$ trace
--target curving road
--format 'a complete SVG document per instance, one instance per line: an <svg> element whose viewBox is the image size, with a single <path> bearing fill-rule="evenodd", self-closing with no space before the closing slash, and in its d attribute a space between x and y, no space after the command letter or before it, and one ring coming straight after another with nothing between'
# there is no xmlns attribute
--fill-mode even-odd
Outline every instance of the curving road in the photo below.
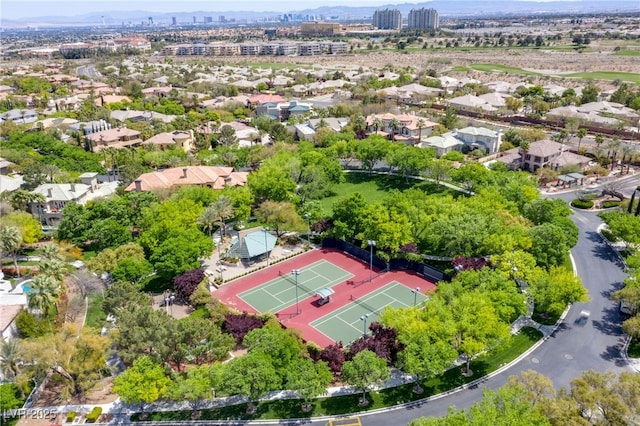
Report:
<svg viewBox="0 0 640 426"><path fill-rule="evenodd" d="M509 376L531 369L550 377L556 386L569 388L571 380L590 369L619 373L630 368L621 351L625 338L620 327L622 320L617 304L609 299L610 293L620 288L626 275L623 271L617 254L604 242L596 231L601 222L596 212L576 211L572 217L580 232L578 244L572 249L576 269L591 297L591 301L573 306L556 332L548 340L505 371L487 379L483 385L495 389L505 384ZM364 426L381 426L406 424L414 418L422 416L441 416L446 414L448 407L466 408L482 398L482 387L474 389L467 389L427 402L415 407L395 409L384 413L360 417ZM589 319L584 325L576 321L583 309L591 311ZM640 176L625 179L626 188L637 184ZM571 193L553 194L552 196L570 200L576 197ZM312 424L323 424L326 422L315 422Z"/></svg>

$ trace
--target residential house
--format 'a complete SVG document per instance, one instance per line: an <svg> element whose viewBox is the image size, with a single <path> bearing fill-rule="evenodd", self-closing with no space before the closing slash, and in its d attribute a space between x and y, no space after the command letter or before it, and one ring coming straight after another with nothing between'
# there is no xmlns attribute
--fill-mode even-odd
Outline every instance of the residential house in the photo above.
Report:
<svg viewBox="0 0 640 426"><path fill-rule="evenodd" d="M107 147L122 148L140 145L143 142L140 136L140 132L135 130L124 128L111 129L89 134L85 137L88 143L90 144L92 151L96 152Z"/></svg>
<svg viewBox="0 0 640 426"><path fill-rule="evenodd" d="M250 97L247 102L247 107L254 108L265 103L282 103L286 102L286 99L279 95L267 94L261 94Z"/></svg>
<svg viewBox="0 0 640 426"><path fill-rule="evenodd" d="M256 128L238 121L234 122L226 123L222 126L228 126L234 129L236 138L238 139L238 147L248 147L259 144L266 145L272 142L271 138L268 134L264 134ZM218 133L221 129L217 129Z"/></svg>
<svg viewBox="0 0 640 426"><path fill-rule="evenodd" d="M0 113L0 123L6 122L10 121L16 124L23 124L32 123L38 120L38 115L35 110L27 109L13 109Z"/></svg>
<svg viewBox="0 0 640 426"><path fill-rule="evenodd" d="M122 102L126 102L131 103L131 99L127 96L113 95L101 95L103 96L96 97L94 101L95 105L100 106L105 106L114 103Z"/></svg>
<svg viewBox="0 0 640 426"><path fill-rule="evenodd" d="M439 124L430 121L419 116L413 115L384 113L386 114L379 114L371 115L366 118L367 133L376 133L382 135L388 135L393 134L393 140L402 141L406 143L419 143L421 138L429 135L435 128ZM399 124L398 128L393 128L394 121Z"/></svg>
<svg viewBox="0 0 640 426"><path fill-rule="evenodd" d="M557 169L566 165L577 165L582 168L587 167L591 159L588 157L576 154L566 150L563 144L549 140L539 140L531 143L525 152L520 148L515 148L507 151L497 160L506 164L511 168L520 168L533 172L542 167Z"/></svg>
<svg viewBox="0 0 640 426"><path fill-rule="evenodd" d="M0 158L0 175L7 175L10 173L11 169L15 164L1 157Z"/></svg>
<svg viewBox="0 0 640 426"><path fill-rule="evenodd" d="M85 173L79 176L81 183L69 183L65 184L51 183L42 184L33 190L32 193L37 194L41 194L44 198L44 203L38 202L31 203L30 209L34 217L40 220L42 224L53 227L57 226L62 219L62 210L68 203L73 202L84 205L90 200L98 198L105 197L115 194L118 186L118 181L97 184L97 173Z"/></svg>
<svg viewBox="0 0 640 426"><path fill-rule="evenodd" d="M452 151L461 151L463 145L465 144L452 133L454 132L449 132L441 135L424 138L421 141L417 146L423 148L431 148L435 150L438 158Z"/></svg>
<svg viewBox="0 0 640 426"><path fill-rule="evenodd" d="M389 100L393 100L399 103L417 103L427 98L433 98L441 95L444 91L441 89L424 86L417 83L413 83L398 87L395 86L378 90L379 94L384 95L385 99Z"/></svg>
<svg viewBox="0 0 640 426"><path fill-rule="evenodd" d="M164 98L168 96L172 90L176 90L173 87L169 86L157 86L155 87L151 87L143 89L142 88L142 93L146 96L155 96L159 98Z"/></svg>
<svg viewBox="0 0 640 426"><path fill-rule="evenodd" d="M232 167L208 166L187 166L161 170L140 175L135 181L125 188L125 192L134 191L142 192L160 189L169 189L186 185L206 187L216 190L222 189L226 186L244 186L247 181L248 172L234 172Z"/></svg>
<svg viewBox="0 0 640 426"><path fill-rule="evenodd" d="M498 153L501 143L502 135L502 131L500 130L495 131L487 128L470 126L462 129L457 129L453 131L454 137L458 138L469 150L473 150L477 148L484 148L488 154Z"/></svg>
<svg viewBox="0 0 640 426"><path fill-rule="evenodd" d="M478 111L493 112L497 110L497 108L491 105L487 100L480 97L469 94L450 99L449 102L450 105L459 109L470 111Z"/></svg>
<svg viewBox="0 0 640 426"><path fill-rule="evenodd" d="M292 101L279 103L269 102L258 105L255 110L258 116L263 115L270 116L280 121L285 121L294 116L303 116L311 112L311 105L307 103L302 103L296 100L290 100Z"/></svg>
<svg viewBox="0 0 640 426"><path fill-rule="evenodd" d="M125 122L126 120L130 120L134 122L143 121L151 122L156 119L165 123L170 123L178 117L175 115L169 115L160 113L153 111L125 110L117 110L111 112L111 118L121 122Z"/></svg>
<svg viewBox="0 0 640 426"><path fill-rule="evenodd" d="M607 101L600 101L585 104L578 106L568 106L551 109L546 116L550 118L555 117L561 119L568 117L575 117L585 121L602 124L615 125L622 123L627 126L636 126L640 120L640 115L636 111L621 104Z"/></svg>
<svg viewBox="0 0 640 426"><path fill-rule="evenodd" d="M165 132L157 134L143 142L142 145L154 145L158 147L162 150L166 149L169 147L176 147L185 152L189 152L193 149L194 141L194 135L192 130L188 131L179 131L177 130L172 132Z"/></svg>

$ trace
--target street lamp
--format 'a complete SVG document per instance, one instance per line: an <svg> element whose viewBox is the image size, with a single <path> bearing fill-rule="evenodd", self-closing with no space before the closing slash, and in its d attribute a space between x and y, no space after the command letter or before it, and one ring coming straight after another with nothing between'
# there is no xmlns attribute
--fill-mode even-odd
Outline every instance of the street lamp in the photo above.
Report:
<svg viewBox="0 0 640 426"><path fill-rule="evenodd" d="M269 265L269 254L267 240L267 234L269 230L269 228L268 227L264 227L263 229L265 241L265 249L267 257L266 258L266 267L270 266Z"/></svg>
<svg viewBox="0 0 640 426"><path fill-rule="evenodd" d="M411 291L414 295L414 302L413 306L416 306L417 300L417 295L420 291L420 287L416 287L416 288L411 290Z"/></svg>
<svg viewBox="0 0 640 426"><path fill-rule="evenodd" d="M363 321L363 337L367 336L366 335L366 330L367 320L370 314L371 313L369 313L362 315L359 319Z"/></svg>
<svg viewBox="0 0 640 426"><path fill-rule="evenodd" d="M299 306L298 291L298 275L300 274L300 270L298 269L292 269L291 274L295 276L295 281L296 301L296 315L300 314Z"/></svg>
<svg viewBox="0 0 640 426"><path fill-rule="evenodd" d="M304 214L304 216L307 221L308 227L308 232L307 237L309 247L310 245L310 219L311 215L308 213Z"/></svg>
<svg viewBox="0 0 640 426"><path fill-rule="evenodd" d="M373 253L373 247L376 246L376 241L374 240L367 240L367 244L369 245L370 249L370 283L372 280L372 271Z"/></svg>

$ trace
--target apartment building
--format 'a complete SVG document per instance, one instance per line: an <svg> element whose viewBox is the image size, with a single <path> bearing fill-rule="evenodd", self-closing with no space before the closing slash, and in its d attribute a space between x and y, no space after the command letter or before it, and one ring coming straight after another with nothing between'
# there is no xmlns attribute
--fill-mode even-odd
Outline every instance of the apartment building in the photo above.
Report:
<svg viewBox="0 0 640 426"><path fill-rule="evenodd" d="M376 10L373 16L372 23L373 26L379 29L394 30L400 30L402 26L402 16L401 12L397 9L386 9L382 10Z"/></svg>
<svg viewBox="0 0 640 426"><path fill-rule="evenodd" d="M413 9L409 12L408 19L408 29L435 29L439 28L439 17L438 13L435 9L431 8L428 9L423 8L419 9Z"/></svg>

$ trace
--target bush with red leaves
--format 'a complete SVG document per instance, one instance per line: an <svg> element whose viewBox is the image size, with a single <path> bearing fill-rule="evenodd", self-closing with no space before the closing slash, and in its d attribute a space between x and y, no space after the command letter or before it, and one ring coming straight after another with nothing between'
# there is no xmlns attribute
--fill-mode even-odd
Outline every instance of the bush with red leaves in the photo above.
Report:
<svg viewBox="0 0 640 426"><path fill-rule="evenodd" d="M230 313L225 315L225 320L222 329L230 334L235 338L237 343L240 344L248 332L254 329L263 327L264 321L254 315L245 312L241 314L236 314Z"/></svg>
<svg viewBox="0 0 640 426"><path fill-rule="evenodd" d="M185 271L182 275L177 276L173 279L177 298L183 300L188 301L190 297L196 289L198 285L202 282L205 276L202 269L198 268L199 269L194 269Z"/></svg>

